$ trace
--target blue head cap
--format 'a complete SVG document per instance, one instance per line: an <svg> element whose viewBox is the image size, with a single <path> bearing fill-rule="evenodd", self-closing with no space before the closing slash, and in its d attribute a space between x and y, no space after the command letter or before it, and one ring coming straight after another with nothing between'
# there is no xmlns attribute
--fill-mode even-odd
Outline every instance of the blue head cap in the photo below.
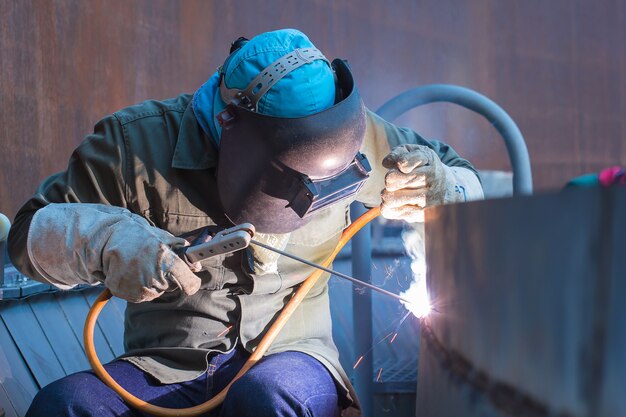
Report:
<svg viewBox="0 0 626 417"><path fill-rule="evenodd" d="M258 103L257 109L258 113L279 117L290 118L301 117L320 112L332 106L335 100L335 84L333 72L328 63L323 60L315 60L292 71L278 81L263 95ZM275 61L298 48L315 48L312 43L304 33L294 29L283 29L258 35L247 42L230 56L222 70L224 76L223 80L227 88L243 90L267 67ZM215 120L218 114L223 111L226 106L218 90L213 97L213 124L218 135L221 136L221 128Z"/></svg>

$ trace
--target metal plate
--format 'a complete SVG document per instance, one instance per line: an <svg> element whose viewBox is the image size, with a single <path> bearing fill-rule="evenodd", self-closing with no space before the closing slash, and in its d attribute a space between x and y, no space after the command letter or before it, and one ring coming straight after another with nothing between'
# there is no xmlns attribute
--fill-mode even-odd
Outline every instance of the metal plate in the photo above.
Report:
<svg viewBox="0 0 626 417"><path fill-rule="evenodd" d="M435 336L447 350L458 353L472 364L473 370L483 370L492 384L503 384L543 405L547 410L581 416L621 415L626 413L626 401L621 394L626 381L624 352L626 312L622 301L624 272L626 268L622 239L624 228L623 214L626 210L626 190L591 189L564 192L532 197L486 201L436 208L428 211L426 229L429 290L438 310L429 319ZM440 360L422 339L418 385L417 411L420 415L439 416L462 415L466 416L505 415L486 391L469 387L465 378Z"/></svg>

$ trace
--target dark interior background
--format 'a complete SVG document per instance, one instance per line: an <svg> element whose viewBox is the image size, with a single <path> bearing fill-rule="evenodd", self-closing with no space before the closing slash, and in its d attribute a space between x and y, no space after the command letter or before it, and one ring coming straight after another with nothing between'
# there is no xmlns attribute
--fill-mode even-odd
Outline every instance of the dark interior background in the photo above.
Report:
<svg viewBox="0 0 626 417"><path fill-rule="evenodd" d="M622 0L480 1L443 0L353 1L248 1L94 0L24 1L0 0L0 211L11 217L45 176L65 168L70 153L99 118L122 107L150 98L161 99L196 90L225 58L232 39L278 28L293 27L303 30L328 57L348 58L367 106L375 110L387 100L412 87L432 83L451 83L473 88L498 102L517 122L526 139L531 158L536 190L559 189L570 177L626 161L626 120L626 5ZM397 121L430 137L446 140L481 169L510 169L504 145L492 126L482 118L454 105L434 104L414 110Z"/></svg>

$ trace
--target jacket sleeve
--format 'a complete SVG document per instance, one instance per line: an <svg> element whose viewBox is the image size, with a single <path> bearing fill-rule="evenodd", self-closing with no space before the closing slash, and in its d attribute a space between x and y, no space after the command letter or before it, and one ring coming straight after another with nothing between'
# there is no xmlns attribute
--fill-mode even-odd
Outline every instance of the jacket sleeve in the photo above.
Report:
<svg viewBox="0 0 626 417"><path fill-rule="evenodd" d="M126 168L124 158L125 153L123 132L119 121L113 116L108 116L96 124L93 134L87 136L71 156L67 169L63 172L50 176L41 183L34 196L27 201L17 213L10 231L8 242L8 252L12 262L20 272L27 276L42 282L49 283L46 279L38 274L30 261L27 251L27 241L29 228L34 214L40 209L51 203L98 203L127 208L125 172Z"/></svg>
<svg viewBox="0 0 626 417"><path fill-rule="evenodd" d="M357 196L357 200L369 206L379 205L381 201L380 192L385 188L384 179L387 171L382 165L382 160L395 147L405 144L414 144L427 146L435 151L443 163L448 166L468 169L480 179L476 170L470 162L460 157L452 147L440 141L426 139L411 129L398 127L386 121L368 109L366 113L366 130L364 142L361 150L367 157L372 167L369 179Z"/></svg>

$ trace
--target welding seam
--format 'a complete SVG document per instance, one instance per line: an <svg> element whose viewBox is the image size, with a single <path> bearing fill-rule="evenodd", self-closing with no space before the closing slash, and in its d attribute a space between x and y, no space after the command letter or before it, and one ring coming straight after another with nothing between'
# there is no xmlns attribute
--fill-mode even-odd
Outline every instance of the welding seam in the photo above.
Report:
<svg viewBox="0 0 626 417"><path fill-rule="evenodd" d="M471 389L484 395L491 405L508 416L517 417L549 417L553 416L564 417L575 417L571 413L563 411L559 412L552 411L549 406L529 394L510 384L496 379L474 365L471 361L455 350L447 349L436 336L427 317L419 320L422 339L426 342L426 346L442 368L448 372L454 381L466 383Z"/></svg>

